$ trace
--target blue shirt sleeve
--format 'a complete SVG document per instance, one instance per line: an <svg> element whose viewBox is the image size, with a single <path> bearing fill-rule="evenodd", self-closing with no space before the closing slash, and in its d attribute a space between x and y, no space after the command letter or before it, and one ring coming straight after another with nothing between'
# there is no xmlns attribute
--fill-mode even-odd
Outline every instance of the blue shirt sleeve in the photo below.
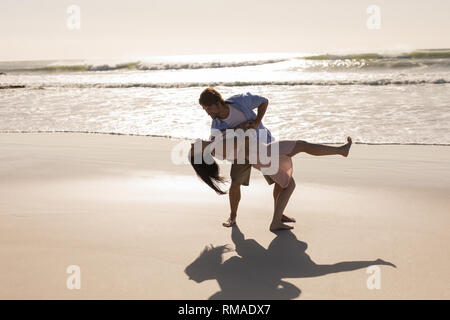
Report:
<svg viewBox="0 0 450 320"><path fill-rule="evenodd" d="M245 103L246 107L252 110L258 107L263 103L268 102L268 99L264 97L258 95L254 95L249 92L247 92L244 96L243 94L244 105Z"/></svg>

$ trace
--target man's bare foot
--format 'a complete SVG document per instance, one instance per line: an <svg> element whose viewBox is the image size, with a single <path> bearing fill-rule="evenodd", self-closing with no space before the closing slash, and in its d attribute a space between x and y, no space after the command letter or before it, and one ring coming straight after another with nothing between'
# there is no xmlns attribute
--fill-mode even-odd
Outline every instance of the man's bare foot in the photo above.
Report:
<svg viewBox="0 0 450 320"><path fill-rule="evenodd" d="M236 218L232 218L230 217L227 221L223 223L223 226L226 227L231 227L236 224Z"/></svg>
<svg viewBox="0 0 450 320"><path fill-rule="evenodd" d="M295 228L292 226L290 226L283 223L282 222L278 223L274 223L272 222L270 226L270 231L281 230L289 230Z"/></svg>
<svg viewBox="0 0 450 320"><path fill-rule="evenodd" d="M294 218L283 215L281 221L283 222L290 223L294 223L297 221Z"/></svg>
<svg viewBox="0 0 450 320"><path fill-rule="evenodd" d="M350 148L352 144L352 140L351 137L348 137L347 139L348 143L340 147L342 150L342 156L347 157L349 153Z"/></svg>

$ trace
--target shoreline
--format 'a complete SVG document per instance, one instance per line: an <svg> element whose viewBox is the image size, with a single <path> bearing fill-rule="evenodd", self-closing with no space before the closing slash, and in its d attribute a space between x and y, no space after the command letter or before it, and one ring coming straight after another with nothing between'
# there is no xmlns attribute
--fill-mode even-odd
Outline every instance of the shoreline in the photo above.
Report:
<svg viewBox="0 0 450 320"><path fill-rule="evenodd" d="M164 138L172 140L178 140L182 141L189 140L194 140L194 138L181 137L169 136L153 134L140 134L126 133L108 132L86 131L73 131L69 130L51 131L44 131L40 130L32 131L11 131L6 130L0 131L0 135L3 134L59 134L63 133L72 134L89 134L127 136L147 137L152 138ZM389 142L372 143L368 142L363 142L353 141L353 144L366 145L383 146L387 146L391 145L396 146L441 146L445 147L450 146L450 144L442 143L444 144L434 143L411 143ZM346 142L322 142L314 142L313 143L325 144L338 145Z"/></svg>

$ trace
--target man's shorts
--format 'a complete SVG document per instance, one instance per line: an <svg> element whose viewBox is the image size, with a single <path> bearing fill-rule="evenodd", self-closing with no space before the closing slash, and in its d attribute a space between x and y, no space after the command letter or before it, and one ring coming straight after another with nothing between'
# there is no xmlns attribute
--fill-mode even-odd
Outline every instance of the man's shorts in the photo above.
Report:
<svg viewBox="0 0 450 320"><path fill-rule="evenodd" d="M232 164L230 174L232 182L242 184L240 185L248 186L249 184L250 177L251 171L251 164ZM264 175L264 177L269 185L274 183L274 181L268 176Z"/></svg>

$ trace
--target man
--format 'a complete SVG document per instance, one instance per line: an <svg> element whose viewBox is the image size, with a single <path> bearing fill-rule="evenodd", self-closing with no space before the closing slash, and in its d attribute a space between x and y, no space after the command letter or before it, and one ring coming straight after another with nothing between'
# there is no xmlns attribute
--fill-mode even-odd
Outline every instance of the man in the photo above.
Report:
<svg viewBox="0 0 450 320"><path fill-rule="evenodd" d="M245 124L246 129L256 129L259 137L260 130L266 130L266 144L274 140L269 130L266 129L262 123L263 118L268 106L268 99L257 95L253 95L250 93L234 95L226 100L224 100L219 92L212 88L207 88L200 94L199 103L212 119L211 130L219 130L221 131L234 128L239 125ZM251 172L251 164L241 164L233 163L230 170L231 184L229 191L230 215L229 219L222 225L226 227L232 227L236 222L238 206L241 198L241 185L248 186ZM283 190L275 183L273 194L275 204L279 194ZM295 219L287 217L283 215L282 222L295 222ZM268 176L264 176L267 182L271 184L275 182ZM253 109L257 109L257 113L253 113Z"/></svg>

